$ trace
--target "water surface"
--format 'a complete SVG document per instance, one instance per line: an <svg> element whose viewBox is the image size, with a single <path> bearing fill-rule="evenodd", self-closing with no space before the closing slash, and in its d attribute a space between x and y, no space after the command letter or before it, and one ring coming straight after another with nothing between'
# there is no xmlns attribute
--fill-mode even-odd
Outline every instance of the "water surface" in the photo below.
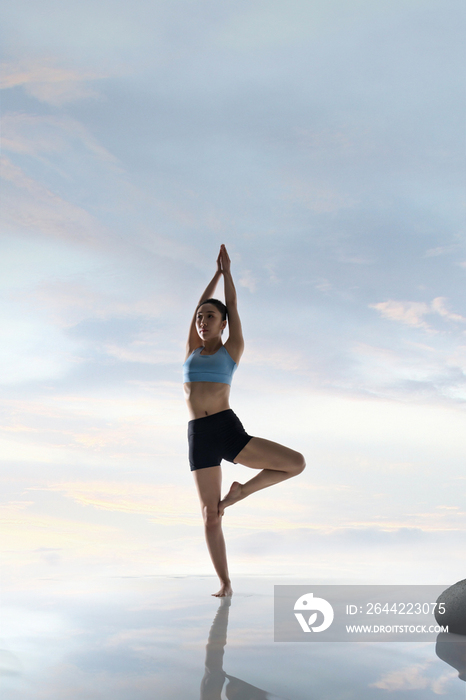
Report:
<svg viewBox="0 0 466 700"><path fill-rule="evenodd" d="M451 664L459 665L465 657L466 646L453 645L447 662L436 655L434 643L370 643L274 643L273 638L273 585L284 580L265 578L245 578L236 580L234 598L220 601L209 594L215 590L216 579L208 577L169 578L165 577L103 578L68 581L50 579L38 581L36 589L5 593L3 602L2 649L0 656L3 700L219 700L315 700L424 700L445 697L449 700L464 700L466 685Z"/></svg>

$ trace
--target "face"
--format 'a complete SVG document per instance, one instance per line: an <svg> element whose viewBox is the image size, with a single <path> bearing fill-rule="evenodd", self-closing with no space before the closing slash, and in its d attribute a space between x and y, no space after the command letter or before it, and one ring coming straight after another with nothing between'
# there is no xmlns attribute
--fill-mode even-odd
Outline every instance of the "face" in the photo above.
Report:
<svg viewBox="0 0 466 700"><path fill-rule="evenodd" d="M204 340L213 339L220 336L222 331L226 326L227 322L222 320L222 315L215 305L208 303L203 305L197 310L196 319L196 324L198 335Z"/></svg>

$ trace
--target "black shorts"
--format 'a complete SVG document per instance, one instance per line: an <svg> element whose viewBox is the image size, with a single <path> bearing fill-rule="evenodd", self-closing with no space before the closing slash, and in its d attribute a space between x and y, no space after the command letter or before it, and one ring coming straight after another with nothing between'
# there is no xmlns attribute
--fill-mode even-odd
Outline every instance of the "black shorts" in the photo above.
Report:
<svg viewBox="0 0 466 700"><path fill-rule="evenodd" d="M232 462L250 440L252 436L247 434L241 422L231 408L205 417L189 421L188 425L189 459L191 471L204 468L220 465L222 459Z"/></svg>

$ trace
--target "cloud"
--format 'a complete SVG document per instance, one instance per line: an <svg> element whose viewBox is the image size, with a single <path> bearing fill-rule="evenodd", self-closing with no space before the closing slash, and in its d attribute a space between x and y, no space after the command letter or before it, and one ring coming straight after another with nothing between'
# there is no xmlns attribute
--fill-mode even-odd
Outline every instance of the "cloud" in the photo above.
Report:
<svg viewBox="0 0 466 700"><path fill-rule="evenodd" d="M445 304L446 299L443 297L437 297L432 301L431 305L432 311L449 320L455 322L459 322L463 323L466 322L466 318L458 314L450 312L446 309Z"/></svg>
<svg viewBox="0 0 466 700"><path fill-rule="evenodd" d="M430 684L429 679L424 676L422 672L426 669L426 665L417 664L404 669L390 672L385 675L378 681L370 685L370 687L375 687L380 689L392 691L426 689Z"/></svg>
<svg viewBox="0 0 466 700"><path fill-rule="evenodd" d="M384 675L379 681L373 683L368 687L373 687L391 692L403 690L413 690L430 689L435 695L445 695L447 691L446 687L457 674L453 672L445 674L438 678L430 678L423 673L428 669L429 663L424 664L416 664L403 669L390 672Z"/></svg>
<svg viewBox="0 0 466 700"><path fill-rule="evenodd" d="M116 166L117 160L108 150L101 146L85 126L71 117L63 116L26 114L22 112L7 112L2 119L2 149L7 152L38 157L44 154L63 156L64 152L70 151L77 142L100 161Z"/></svg>
<svg viewBox="0 0 466 700"><path fill-rule="evenodd" d="M411 327L422 328L430 332L437 332L425 322L424 316L436 314L449 321L462 323L466 322L466 318L458 314L448 311L445 305L446 299L443 297L437 297L429 304L422 302L400 301L391 300L374 304L368 306L377 310L385 318L391 320L400 322Z"/></svg>
<svg viewBox="0 0 466 700"><path fill-rule="evenodd" d="M276 346L277 350L265 351L256 343L250 341L247 348L247 361L248 365L253 365L275 369L284 370L288 372L296 372L300 374L309 372L309 358L306 353L298 350L292 350L288 348L280 348Z"/></svg>
<svg viewBox="0 0 466 700"><path fill-rule="evenodd" d="M426 303L420 302L402 302L391 300L375 304L370 304L369 307L378 310L382 316L391 320L398 321L410 326L429 329L428 324L423 320L424 316L430 313L430 308Z"/></svg>
<svg viewBox="0 0 466 700"><path fill-rule="evenodd" d="M89 546L95 551L102 549L116 536L120 529L110 525L79 521L72 518L60 517L46 513L35 513L32 505L20 512L14 503L11 507L8 503L0 507L0 515L3 525L8 525L9 535L9 552L34 552L39 555L48 550L68 552L77 548L85 550Z"/></svg>
<svg viewBox="0 0 466 700"><path fill-rule="evenodd" d="M4 305L0 305L0 384L7 385L31 381L55 379L62 376L75 365L80 348L80 344L73 340L64 336L62 332L44 319L42 311L26 316L21 308L13 308L5 309Z"/></svg>
<svg viewBox="0 0 466 700"><path fill-rule="evenodd" d="M23 666L19 658L8 650L0 649L0 676L18 676L23 674Z"/></svg>
<svg viewBox="0 0 466 700"><path fill-rule="evenodd" d="M124 362L131 362L147 364L155 364L174 365L179 366L179 356L174 351L173 347L167 347L168 342L163 344L158 341L156 334L146 334L146 338L144 335L134 340L125 347L114 344L107 344L104 346L107 354Z"/></svg>
<svg viewBox="0 0 466 700"><path fill-rule="evenodd" d="M325 278L321 278L318 280L316 280L315 285L314 285L316 289L324 293L328 293L329 292L333 289L333 285Z"/></svg>
<svg viewBox="0 0 466 700"><path fill-rule="evenodd" d="M416 532L421 534L451 531L463 531L458 516L466 515L455 508L440 512L406 514L402 517L378 515L369 511L363 519L353 512L343 513L330 519L319 505L321 501L334 504L346 502L348 498L355 496L354 490L331 486L321 486L314 489L317 493L310 498L284 493L279 502L271 496L245 503L238 509L229 511L227 519L228 527L233 530L249 530L271 532L292 530L324 536L347 537L354 543L377 542L381 545L389 546L393 538L398 538L398 544L411 543L411 533ZM201 520L197 498L193 489L181 485L106 481L82 481L80 482L58 483L40 487L30 487L27 492L46 491L60 493L83 506L120 513L146 516L149 522L163 525L180 524L198 527ZM335 491L344 491L338 501L333 495ZM306 492L306 483L300 490Z"/></svg>
<svg viewBox="0 0 466 700"><path fill-rule="evenodd" d="M47 103L53 106L61 106L66 103L89 98L95 99L99 97L99 93L87 85L87 81L102 79L108 75L92 71L81 71L54 66L54 58L41 58L43 59L18 62L5 62L0 65L0 70L2 77L0 81L0 89L4 89L22 86L28 94L43 102Z"/></svg>
<svg viewBox="0 0 466 700"><path fill-rule="evenodd" d="M36 180L28 176L23 169L16 165L9 158L4 157L0 158L0 176L4 182L2 202L4 225L29 231L37 231L62 238L77 238L93 244L104 234L105 229L91 214L82 208L62 198Z"/></svg>
<svg viewBox="0 0 466 700"><path fill-rule="evenodd" d="M100 259L96 257L94 266L89 265L90 270L97 269L95 276L88 274L85 280L77 282L73 279L55 280L38 284L33 290L23 293L22 297L46 309L56 325L65 328L73 328L73 335L85 341L91 340L95 348L97 340L99 350L124 361L154 363L179 361L182 354L181 347L166 340L164 350L157 348L156 333L139 334L134 338L134 331L129 338L125 326L125 319L161 319L161 309L166 298L164 293L157 294L150 290L140 298L130 290L124 290L116 285L120 278L115 274L115 281L104 279L108 274L105 269L99 270ZM121 338L128 344L111 342L103 343L104 338L96 338L85 324L99 324L104 335L106 320L112 321L121 328Z"/></svg>
<svg viewBox="0 0 466 700"><path fill-rule="evenodd" d="M424 255L427 258L432 257L436 257L444 255L453 252L458 249L459 245L457 244L448 245L440 246L433 248L427 250Z"/></svg>
<svg viewBox="0 0 466 700"><path fill-rule="evenodd" d="M101 510L115 511L120 513L146 515L151 523L162 524L180 524L198 527L201 521L197 498L192 488L184 488L178 485L122 482L73 482L40 487L32 487L29 491L44 491L59 492L83 506L89 506ZM260 502L255 504L252 510L245 519L243 514L229 515L228 526L233 529L271 530L294 529L302 528L308 518L307 508L290 502L271 505L267 502ZM319 530L319 526L306 523L308 528ZM289 514L292 509L296 515L295 520Z"/></svg>
<svg viewBox="0 0 466 700"><path fill-rule="evenodd" d="M239 284L243 287L247 288L251 293L255 293L257 282L253 274L250 270L245 270L239 279Z"/></svg>
<svg viewBox="0 0 466 700"><path fill-rule="evenodd" d="M306 208L318 214L327 213L335 213L342 209L355 208L357 201L345 193L339 191L331 186L323 187L321 183L301 180L297 178L292 178L285 184L289 194L284 195L284 199L301 204Z"/></svg>
<svg viewBox="0 0 466 700"><path fill-rule="evenodd" d="M339 261L344 263L360 265L373 265L375 260L362 256L347 256L340 254Z"/></svg>
<svg viewBox="0 0 466 700"><path fill-rule="evenodd" d="M448 691L447 686L451 684L452 680L456 684L458 676L457 671L451 671L450 673L446 673L438 678L433 680L431 687L434 694L439 695L447 695Z"/></svg>
<svg viewBox="0 0 466 700"><path fill-rule="evenodd" d="M63 493L67 497L84 506L91 506L97 509L150 516L152 522L175 523L198 525L200 520L199 510L196 497L192 490L179 486L163 484L141 484L129 482L70 482L72 483L57 484L42 488L34 487L29 490L36 491L47 491Z"/></svg>
<svg viewBox="0 0 466 700"><path fill-rule="evenodd" d="M297 135L300 145L308 147L311 153L315 153L317 151L321 151L327 158L330 153L338 153L343 154L354 153L356 143L356 139L349 131L339 130L332 130L328 128L316 130L300 128L296 128L295 131Z"/></svg>

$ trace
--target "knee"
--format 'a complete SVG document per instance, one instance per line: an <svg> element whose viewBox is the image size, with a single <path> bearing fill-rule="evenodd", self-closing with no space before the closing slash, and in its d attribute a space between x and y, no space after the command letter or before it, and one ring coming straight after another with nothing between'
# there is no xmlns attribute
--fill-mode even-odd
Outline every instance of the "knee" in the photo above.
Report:
<svg viewBox="0 0 466 700"><path fill-rule="evenodd" d="M221 522L221 517L218 513L218 509L213 509L204 505L203 510L203 514L204 524L207 529L212 529L219 526Z"/></svg>
<svg viewBox="0 0 466 700"><path fill-rule="evenodd" d="M292 462L292 471L293 475L297 475L303 472L306 466L305 457L300 453L296 452Z"/></svg>

